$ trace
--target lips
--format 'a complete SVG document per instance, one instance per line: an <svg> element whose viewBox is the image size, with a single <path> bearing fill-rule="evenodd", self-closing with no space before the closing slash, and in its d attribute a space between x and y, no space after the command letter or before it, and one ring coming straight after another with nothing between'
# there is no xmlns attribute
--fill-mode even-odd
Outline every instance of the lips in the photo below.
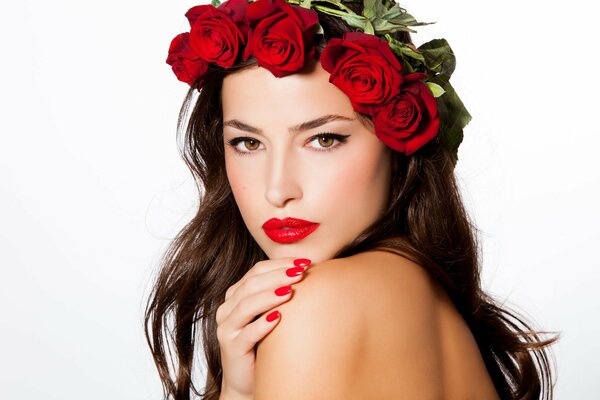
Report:
<svg viewBox="0 0 600 400"><path fill-rule="evenodd" d="M269 238L279 243L290 243L298 241L304 238L317 229L320 224L305 220L288 217L282 220L275 218L273 218L265 222L262 227Z"/></svg>

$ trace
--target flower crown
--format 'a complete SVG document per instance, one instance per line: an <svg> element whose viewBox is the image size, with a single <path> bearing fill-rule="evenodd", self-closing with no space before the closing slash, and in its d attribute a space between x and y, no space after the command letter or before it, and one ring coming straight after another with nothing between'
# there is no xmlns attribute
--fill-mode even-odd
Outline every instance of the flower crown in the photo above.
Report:
<svg viewBox="0 0 600 400"><path fill-rule="evenodd" d="M471 116L449 82L456 65L454 53L445 39L434 39L418 47L395 39L390 34L397 31L416 32L408 27L432 24L417 21L404 9L388 0L227 0L221 4L218 0L212 0L211 4L192 7L185 15L191 26L190 32L178 34L171 42L167 61L178 79L200 90L209 64L229 69L237 62L255 56L258 65L269 70L276 78L288 75L302 68L307 57L317 57L330 76L329 82L341 89L349 98L355 111L371 115L377 136L384 144L409 156L439 134L445 135L456 165L458 148L463 138L463 128L471 121ZM342 19L357 31L345 32L342 38L331 38L320 55L316 55L316 36L325 34L319 22L317 11ZM343 3L365 1L362 15L357 14ZM334 5L336 9L326 7L321 4Z"/></svg>

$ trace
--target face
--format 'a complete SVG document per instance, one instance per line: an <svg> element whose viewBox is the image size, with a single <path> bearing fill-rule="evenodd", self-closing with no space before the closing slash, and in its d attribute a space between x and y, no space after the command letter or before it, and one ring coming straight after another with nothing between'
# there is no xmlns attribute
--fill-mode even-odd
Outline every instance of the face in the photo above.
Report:
<svg viewBox="0 0 600 400"><path fill-rule="evenodd" d="M328 81L329 75L317 60L311 59L300 72L276 79L267 69L256 66L225 76L222 88L223 131L226 171L232 192L246 226L253 237L270 259L286 257L304 257L316 262L330 259L380 217L385 210L390 186L391 168L390 164L391 150L376 137L371 127L366 127L356 117L349 99L342 91ZM265 221L274 218L283 219L288 217L314 222L312 233L296 241L286 240L285 228L279 231L284 238L272 239L263 228ZM329 115L336 115L344 118L317 120ZM314 120L318 121L312 124L301 124ZM293 232L307 232L305 228Z"/></svg>

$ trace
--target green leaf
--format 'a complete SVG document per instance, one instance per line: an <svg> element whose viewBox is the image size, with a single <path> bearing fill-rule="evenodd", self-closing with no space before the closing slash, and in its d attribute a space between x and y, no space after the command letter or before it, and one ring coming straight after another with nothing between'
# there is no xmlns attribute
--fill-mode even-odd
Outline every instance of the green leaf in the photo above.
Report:
<svg viewBox="0 0 600 400"><path fill-rule="evenodd" d="M357 15L352 15L344 14L340 17L345 21L352 27L358 28L362 31L365 32L365 28L368 21L365 17Z"/></svg>
<svg viewBox="0 0 600 400"><path fill-rule="evenodd" d="M405 25L410 25L414 23L417 23L416 19L410 14L406 12L405 12L403 13L402 13L397 17L395 22Z"/></svg>
<svg viewBox="0 0 600 400"><path fill-rule="evenodd" d="M312 8L326 14L342 18L347 17L352 17L361 19L365 18L355 13L350 13L336 9L332 9L324 6L316 5L315 3L321 0L312 0L311 4Z"/></svg>
<svg viewBox="0 0 600 400"><path fill-rule="evenodd" d="M464 136L464 134L463 130L461 130L449 135L447 135L447 145L449 149L451 149L452 155L453 153L453 158L452 160L455 167L458 160L458 149L463 140Z"/></svg>
<svg viewBox="0 0 600 400"><path fill-rule="evenodd" d="M396 24L392 21L388 21L379 19L374 20L374 26L378 34L392 33L396 31L405 31L409 32L416 33L416 31L405 26Z"/></svg>
<svg viewBox="0 0 600 400"><path fill-rule="evenodd" d="M385 36L388 41L388 43L393 51L399 56L403 58L409 57L418 61L423 65L425 61L423 55L415 51L407 45L397 40L386 34Z"/></svg>
<svg viewBox="0 0 600 400"><path fill-rule="evenodd" d="M376 15L376 4L379 0L364 0L364 5L362 15L366 18L370 20L372 20Z"/></svg>
<svg viewBox="0 0 600 400"><path fill-rule="evenodd" d="M376 0L375 5L375 16L378 18L380 18L387 13L388 9L387 8L383 3L382 0Z"/></svg>
<svg viewBox="0 0 600 400"><path fill-rule="evenodd" d="M409 47L405 46L401 46L399 49L403 56L407 56L418 61L422 64L424 64L424 59L423 55L414 51Z"/></svg>
<svg viewBox="0 0 600 400"><path fill-rule="evenodd" d="M390 33L390 31L393 31L396 26L396 25L389 21L381 19L375 19L373 22L374 29L378 32L377 33L381 35L381 34Z"/></svg>
<svg viewBox="0 0 600 400"><path fill-rule="evenodd" d="M307 8L305 9L310 9L311 7L311 0L302 0L300 4L300 7Z"/></svg>
<svg viewBox="0 0 600 400"><path fill-rule="evenodd" d="M408 26L422 26L434 24L437 22L417 22L415 18L410 14L406 12L403 12L394 22L396 23Z"/></svg>
<svg viewBox="0 0 600 400"><path fill-rule="evenodd" d="M215 7L217 7L221 4L219 0L211 0L211 5Z"/></svg>
<svg viewBox="0 0 600 400"><path fill-rule="evenodd" d="M438 111L440 118L440 132L444 137L447 144L453 153L453 161L455 165L458 159L458 148L464 138L463 130L467 125L471 121L472 117L455 91L449 81L449 76L442 74L429 78L429 82L437 83L445 90L445 94L437 99Z"/></svg>
<svg viewBox="0 0 600 400"><path fill-rule="evenodd" d="M439 97L445 93L444 89L439 85L433 82L426 82L427 85L431 91L434 97Z"/></svg>
<svg viewBox="0 0 600 400"><path fill-rule="evenodd" d="M407 73L406 74L414 72L414 68L413 67L407 60L403 59L403 73Z"/></svg>
<svg viewBox="0 0 600 400"><path fill-rule="evenodd" d="M391 21L392 20L399 17L401 15L401 11L399 6L398 4L394 4L394 6L387 10L381 17L383 19Z"/></svg>
<svg viewBox="0 0 600 400"><path fill-rule="evenodd" d="M456 63L456 59L453 51L445 39L434 39L418 47L419 52L423 54L427 68L435 72L446 75L450 78L455 69Z"/></svg>
<svg viewBox="0 0 600 400"><path fill-rule="evenodd" d="M358 15L350 8L344 5L344 3L340 0L312 0L312 3L325 3L333 5L339 8L339 10L335 10L339 12L342 10L345 11L345 14L356 15ZM362 3L363 1L364 0L352 1L345 0L344 2L348 3L349 2L355 2ZM332 9L325 8L325 10L328 10L333 11ZM318 8L317 6L313 6L313 8ZM340 16L343 14L338 14L336 15ZM334 15L336 14L332 14L330 15Z"/></svg>

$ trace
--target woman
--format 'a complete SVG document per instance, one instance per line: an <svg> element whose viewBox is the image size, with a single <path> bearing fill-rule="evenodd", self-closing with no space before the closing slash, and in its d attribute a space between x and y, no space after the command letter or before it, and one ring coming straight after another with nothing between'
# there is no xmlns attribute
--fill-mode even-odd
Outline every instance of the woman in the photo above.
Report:
<svg viewBox="0 0 600 400"><path fill-rule="evenodd" d="M523 399L552 398L552 380L545 347L558 339L542 340L523 320L494 302L481 288L475 229L465 212L454 177L457 147L470 117L449 83L455 61L447 43L435 41L416 49L411 42L408 26L422 25L393 3L374 1L343 3L332 0L300 4L277 0L230 0L220 5L196 6L186 13L192 29L172 40L168 61L179 79L191 85L180 115L180 132L184 132L183 155L201 189L199 211L169 247L146 311L146 335L168 397L190 399L190 391L200 395L192 377L195 356L205 352L208 368L203 399ZM169 368L172 347L174 367Z"/></svg>

